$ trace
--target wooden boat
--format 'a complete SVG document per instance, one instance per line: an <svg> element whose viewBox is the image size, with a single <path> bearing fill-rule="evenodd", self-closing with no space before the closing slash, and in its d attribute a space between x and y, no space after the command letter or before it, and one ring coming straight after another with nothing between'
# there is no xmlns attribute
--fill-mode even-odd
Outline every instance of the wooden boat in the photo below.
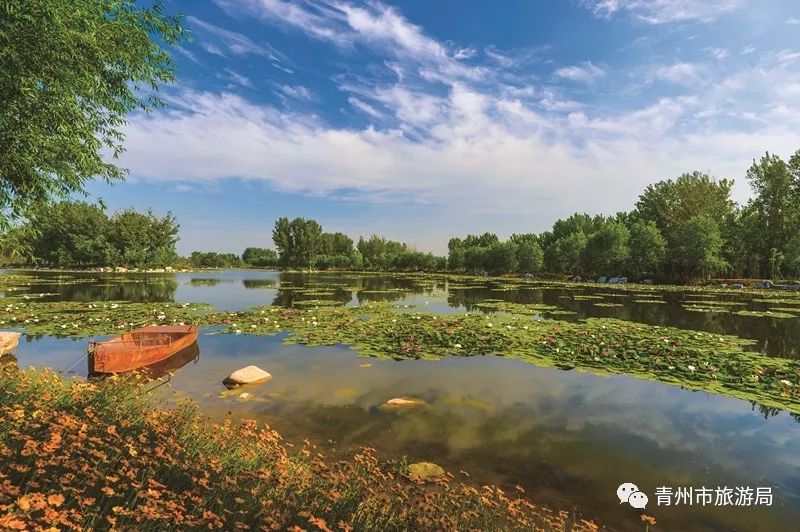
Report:
<svg viewBox="0 0 800 532"><path fill-rule="evenodd" d="M105 342L91 342L89 346L89 369L91 373L119 373L136 369L163 361L176 353L189 346L197 340L199 326L150 326L133 330Z"/></svg>

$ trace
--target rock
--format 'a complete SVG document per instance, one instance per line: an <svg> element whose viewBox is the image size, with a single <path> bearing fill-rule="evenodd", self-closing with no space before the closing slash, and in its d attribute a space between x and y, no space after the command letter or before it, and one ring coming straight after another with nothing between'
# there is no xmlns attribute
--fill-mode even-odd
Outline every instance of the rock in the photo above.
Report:
<svg viewBox="0 0 800 532"><path fill-rule="evenodd" d="M420 399L408 398L392 398L385 403L386 406L395 407L403 407L424 405L425 401Z"/></svg>
<svg viewBox="0 0 800 532"><path fill-rule="evenodd" d="M128 271L128 269L120 266L117 266L114 271L117 272L121 272L123 273Z"/></svg>
<svg viewBox="0 0 800 532"><path fill-rule="evenodd" d="M18 344L21 334L17 332L0 332L0 355L11 354Z"/></svg>
<svg viewBox="0 0 800 532"><path fill-rule="evenodd" d="M372 367L372 364L370 363L366 363L358 365L360 366L358 367L362 368L368 368Z"/></svg>
<svg viewBox="0 0 800 532"><path fill-rule="evenodd" d="M436 464L428 462L421 462L417 463L409 464L409 478L416 481L431 481L443 476L446 474L445 470Z"/></svg>
<svg viewBox="0 0 800 532"><path fill-rule="evenodd" d="M244 401L249 400L252 396L250 393L244 392L238 395L238 399Z"/></svg>
<svg viewBox="0 0 800 532"><path fill-rule="evenodd" d="M606 283L607 279L608 281L607 277L603 276L601 278L600 276L597 280L598 283Z"/></svg>
<svg viewBox="0 0 800 532"><path fill-rule="evenodd" d="M582 278L580 276L576 275L569 280L572 282L581 282L582 280Z"/></svg>
<svg viewBox="0 0 800 532"><path fill-rule="evenodd" d="M174 268L170 266L164 268L166 272L173 272L174 270Z"/></svg>
<svg viewBox="0 0 800 532"><path fill-rule="evenodd" d="M641 284L650 285L654 284L652 279L645 279L641 281Z"/></svg>
<svg viewBox="0 0 800 532"><path fill-rule="evenodd" d="M735 289L743 289L744 287L745 286L741 283L732 283L730 286L730 288Z"/></svg>
<svg viewBox="0 0 800 532"><path fill-rule="evenodd" d="M266 382L273 378L271 374L256 366L251 365L235 371L223 380L223 383L226 387L231 388L241 385L250 384L257 384Z"/></svg>
<svg viewBox="0 0 800 532"><path fill-rule="evenodd" d="M767 289L771 288L775 285L772 281L768 280L761 280L756 284L756 288L761 289Z"/></svg>

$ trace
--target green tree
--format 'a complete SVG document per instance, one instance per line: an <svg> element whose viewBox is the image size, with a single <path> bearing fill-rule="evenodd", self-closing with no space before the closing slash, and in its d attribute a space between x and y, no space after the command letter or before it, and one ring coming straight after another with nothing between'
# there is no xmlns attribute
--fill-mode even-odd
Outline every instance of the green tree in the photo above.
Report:
<svg viewBox="0 0 800 532"><path fill-rule="evenodd" d="M179 232L179 225L170 212L163 217L158 217L149 210L146 214L130 209L115 214L110 218L107 238L113 249L113 262L117 265L140 268L151 267L163 267L173 264L177 258L175 247Z"/></svg>
<svg viewBox="0 0 800 532"><path fill-rule="evenodd" d="M289 266L295 254L295 248L293 235L290 222L287 217L281 217L276 220L272 235L274 245L277 249L279 256L279 261L282 266Z"/></svg>
<svg viewBox="0 0 800 532"><path fill-rule="evenodd" d="M682 227L676 238L676 248L677 252L674 259L678 268L685 278L696 279L706 279L724 270L728 265L722 256L723 241L718 224L710 216L702 215L691 219Z"/></svg>
<svg viewBox="0 0 800 532"><path fill-rule="evenodd" d="M252 266L265 267L278 265L278 256L275 250L256 247L247 247L244 251L241 258L243 262Z"/></svg>
<svg viewBox="0 0 800 532"><path fill-rule="evenodd" d="M109 219L101 207L84 202L60 202L37 211L28 224L36 227L36 231L29 231L31 253L35 264L62 268L79 267L98 267L110 264L114 256L114 250L107 238L109 226Z"/></svg>
<svg viewBox="0 0 800 532"><path fill-rule="evenodd" d="M800 232L799 232L793 236L788 243L784 251L784 258L785 270L787 274L796 277L800 276Z"/></svg>
<svg viewBox="0 0 800 532"><path fill-rule="evenodd" d="M629 246L630 250L628 268L629 273L636 278L660 273L666 254L666 241L653 221L636 221L631 224L629 229L630 233Z"/></svg>
<svg viewBox="0 0 800 532"><path fill-rule="evenodd" d="M518 246L512 242L500 242L486 248L485 263L485 267L488 272L495 275L499 275L514 272L518 270L519 264L517 256Z"/></svg>
<svg viewBox="0 0 800 532"><path fill-rule="evenodd" d="M529 273L533 274L538 273L542 270L544 259L544 253L535 234L530 233L528 234L512 234L509 240L517 246L516 253L517 268L520 273Z"/></svg>
<svg viewBox="0 0 800 532"><path fill-rule="evenodd" d="M310 219L296 218L290 224L294 246L294 254L292 258L293 265L304 267L311 267L317 254L323 227L316 221Z"/></svg>
<svg viewBox="0 0 800 532"><path fill-rule="evenodd" d="M675 180L667 180L648 185L636 204L636 208L641 219L654 222L659 229L668 239L675 234L690 220L697 216L706 215L721 223L728 220L732 215L734 204L730 197L733 181L725 179L715 180L702 172L684 173Z"/></svg>
<svg viewBox="0 0 800 532"><path fill-rule="evenodd" d="M588 240L586 234L581 231L578 231L562 237L552 242L545 250L545 263L549 271L559 273L570 272L574 273L583 271L582 257Z"/></svg>
<svg viewBox="0 0 800 532"><path fill-rule="evenodd" d="M776 277L779 273L781 251L785 248L789 241L800 229L800 189L798 182L797 170L793 166L800 166L800 151L788 165L779 157L768 153L748 169L746 177L755 195L748 204L748 225L746 229L746 238L750 252L756 255L760 274L769 277Z"/></svg>
<svg viewBox="0 0 800 532"><path fill-rule="evenodd" d="M156 93L160 85L174 81L174 67L166 47L180 42L185 36L178 17L167 15L159 2L150 8L140 7L137 2L122 0L5 0L0 3L0 149L0 223L28 214L34 205L82 191L89 180L98 178L108 181L123 178L125 171L103 157L107 151L116 159L122 152L124 117L135 109L146 112L162 104Z"/></svg>
<svg viewBox="0 0 800 532"><path fill-rule="evenodd" d="M630 232L623 224L611 221L606 221L593 233L588 237L583 253L583 266L585 271L595 274L607 274L611 275L620 274L622 269L629 257L629 246Z"/></svg>

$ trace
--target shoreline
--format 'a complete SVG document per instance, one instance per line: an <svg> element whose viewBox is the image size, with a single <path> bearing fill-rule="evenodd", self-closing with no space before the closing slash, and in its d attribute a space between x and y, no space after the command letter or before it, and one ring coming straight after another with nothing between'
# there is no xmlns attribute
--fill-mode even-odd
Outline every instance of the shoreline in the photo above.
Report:
<svg viewBox="0 0 800 532"><path fill-rule="evenodd" d="M214 422L200 414L190 402L169 409L140 391L145 381L115 377L98 384L65 378L48 370L13 371L7 368L0 371L0 414L10 422L0 432L0 479L0 528L46 527L196 529L212 524L218 528L242 529L253 524L284 529L295 526L323 530L491 529L526 530L536 525L547 530L597 531L600 527L567 511L538 506L520 492L508 495L495 486L474 487L446 473L427 478L414 477L414 469L403 460L386 462L372 448L363 448L348 459L330 463L308 442L296 449L268 426L251 420ZM34 472L47 470L48 474L32 476Z"/></svg>

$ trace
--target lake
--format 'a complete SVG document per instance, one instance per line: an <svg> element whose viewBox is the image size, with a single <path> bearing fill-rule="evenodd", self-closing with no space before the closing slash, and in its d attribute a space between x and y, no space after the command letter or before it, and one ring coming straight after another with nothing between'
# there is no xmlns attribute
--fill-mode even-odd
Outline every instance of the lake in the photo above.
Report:
<svg viewBox="0 0 800 532"><path fill-rule="evenodd" d="M209 415L254 418L268 422L290 440L311 439L331 456L365 445L377 448L384 457L436 462L467 482L499 484L512 491L519 484L534 501L574 510L615 530L643 530L638 510L619 504L615 490L622 482L634 482L651 498L646 510L666 530L745 530L794 529L800 514L800 424L787 413L762 409L748 402L620 375L606 376L534 366L526 362L494 356L452 357L439 360L376 360L357 356L347 346L313 347L282 344L282 336L226 335L207 327L199 336L199 357L188 361L162 390L172 399L190 397ZM775 357L800 358L800 319L738 314L730 309L762 313L787 305L758 301L758 292L707 295L690 289L684 292L648 287L645 293L577 285L510 287L493 280L466 284L416 276L372 274L305 274L244 270L206 273L128 274L23 272L35 278L4 294L44 300L206 302L226 311L267 304L293 306L311 298L325 298L349 306L371 301L390 301L399 313L412 310L439 313L481 312L477 305L488 299L550 305L560 310L549 318L575 320L598 316L754 338L758 350ZM774 497L772 507L656 506L655 491L657 487L771 486ZM19 367L48 366L86 376L85 340L46 338L22 340L16 353ZM224 395L221 380L233 370L255 363L275 377L266 384L249 388L250 401ZM387 400L401 395L425 399L425 407L388 411L379 407Z"/></svg>

